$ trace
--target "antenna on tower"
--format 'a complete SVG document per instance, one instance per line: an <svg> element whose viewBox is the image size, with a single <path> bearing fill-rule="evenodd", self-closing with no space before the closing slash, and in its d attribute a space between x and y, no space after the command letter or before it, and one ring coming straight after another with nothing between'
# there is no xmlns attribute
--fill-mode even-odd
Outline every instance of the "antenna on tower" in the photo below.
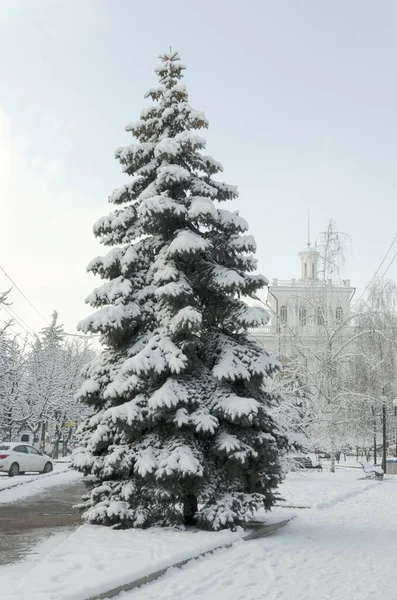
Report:
<svg viewBox="0 0 397 600"><path fill-rule="evenodd" d="M310 209L308 209L308 238L307 245L310 249L311 242L310 241Z"/></svg>

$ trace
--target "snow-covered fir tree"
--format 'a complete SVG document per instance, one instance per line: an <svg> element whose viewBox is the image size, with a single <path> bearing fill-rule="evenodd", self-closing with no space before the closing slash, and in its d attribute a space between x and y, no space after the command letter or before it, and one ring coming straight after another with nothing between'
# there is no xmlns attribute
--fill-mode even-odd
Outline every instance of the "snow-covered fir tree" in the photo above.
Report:
<svg viewBox="0 0 397 600"><path fill-rule="evenodd" d="M139 527L181 521L212 529L233 527L261 507L270 509L275 500L275 490L282 476L278 457L286 442L267 411L274 399L265 381L278 368L273 358L247 334L247 328L262 325L269 319L264 310L247 306L242 297L251 295L268 283L264 277L254 273L257 266L254 238L246 233L248 224L238 213L217 207L220 202L234 200L238 194L236 187L212 178L223 169L219 162L202 153L206 141L194 131L209 127L204 114L190 107L185 86L181 84L183 66L176 51L161 55L161 65L155 70L161 83L145 95L155 102L141 113L141 119L126 126L138 142L115 151L125 173L133 178L109 197L117 210L97 222L93 231L111 251L92 261L87 269L106 281L86 299L97 311L78 325L81 331L101 334L104 348L101 356L87 367L80 397L94 411L80 429L81 447L74 457L73 467L94 478L93 486L83 500L84 517L87 522L128 527Z"/></svg>

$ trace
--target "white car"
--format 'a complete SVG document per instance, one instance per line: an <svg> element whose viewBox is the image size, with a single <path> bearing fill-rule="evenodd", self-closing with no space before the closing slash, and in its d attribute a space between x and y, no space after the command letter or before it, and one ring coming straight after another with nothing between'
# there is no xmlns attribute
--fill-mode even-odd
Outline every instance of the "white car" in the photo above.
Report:
<svg viewBox="0 0 397 600"><path fill-rule="evenodd" d="M0 445L0 473L5 472L11 477L28 472L37 471L41 473L50 473L53 469L53 464L52 459L48 456L43 454L37 450L31 445L19 442L9 443L3 441Z"/></svg>

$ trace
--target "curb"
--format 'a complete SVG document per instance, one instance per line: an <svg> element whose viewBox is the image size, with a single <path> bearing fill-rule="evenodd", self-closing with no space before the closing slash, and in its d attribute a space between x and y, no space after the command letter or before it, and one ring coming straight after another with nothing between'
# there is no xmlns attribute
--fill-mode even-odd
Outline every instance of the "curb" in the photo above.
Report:
<svg viewBox="0 0 397 600"><path fill-rule="evenodd" d="M309 505L276 505L277 508L288 509L308 509L313 508Z"/></svg>
<svg viewBox="0 0 397 600"><path fill-rule="evenodd" d="M85 600L105 600L113 598L122 592L127 592L156 580L165 574L169 568L180 568L189 562L211 554L217 550L222 549L226 549L232 547L237 539L232 542L220 545L214 548L179 562L167 566L159 570L137 579L131 582L117 587L97 595L91 596ZM254 530L238 539L246 541L265 537L286 526L294 517L291 517L272 524L255 526Z"/></svg>

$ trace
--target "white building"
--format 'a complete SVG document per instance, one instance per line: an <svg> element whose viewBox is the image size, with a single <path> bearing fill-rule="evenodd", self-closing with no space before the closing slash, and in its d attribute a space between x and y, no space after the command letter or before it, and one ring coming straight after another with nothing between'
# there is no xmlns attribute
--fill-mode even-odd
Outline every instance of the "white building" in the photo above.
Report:
<svg viewBox="0 0 397 600"><path fill-rule="evenodd" d="M306 345L312 347L323 333L325 328L334 330L349 315L351 302L355 289L351 285L349 280L336 281L324 279L323 274L320 270L320 257L317 251L311 248L309 242L306 248L299 253L301 268L301 274L300 279L293 279L285 281L274 279L268 289L267 303L271 313L271 320L268 326L249 330L267 348L277 353L280 357L295 358L298 352L297 347Z"/></svg>

